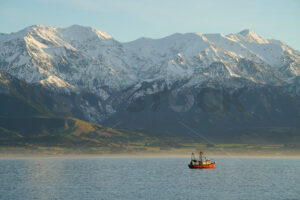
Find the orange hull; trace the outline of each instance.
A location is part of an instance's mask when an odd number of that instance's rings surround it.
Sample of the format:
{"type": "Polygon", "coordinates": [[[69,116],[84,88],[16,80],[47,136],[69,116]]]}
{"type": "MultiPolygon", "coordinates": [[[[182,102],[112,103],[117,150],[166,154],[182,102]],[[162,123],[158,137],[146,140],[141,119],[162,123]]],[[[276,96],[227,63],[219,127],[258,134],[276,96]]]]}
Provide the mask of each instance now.
{"type": "Polygon", "coordinates": [[[216,163],[211,163],[213,164],[205,165],[193,165],[189,164],[189,166],[188,164],[189,168],[194,169],[201,169],[210,168],[214,168],[215,164],[216,163]]]}

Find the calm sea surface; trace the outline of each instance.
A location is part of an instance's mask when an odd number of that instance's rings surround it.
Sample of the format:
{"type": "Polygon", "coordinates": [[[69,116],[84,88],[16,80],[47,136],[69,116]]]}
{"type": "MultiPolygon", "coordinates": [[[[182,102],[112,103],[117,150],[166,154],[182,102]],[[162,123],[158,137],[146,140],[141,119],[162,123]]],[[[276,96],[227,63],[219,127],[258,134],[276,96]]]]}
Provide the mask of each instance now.
{"type": "Polygon", "coordinates": [[[300,200],[300,159],[229,158],[216,158],[216,169],[192,170],[187,167],[190,158],[28,158],[26,159],[0,159],[0,199],[73,199],[127,199],[131,200],[138,199],[216,199],[251,199],[259,200],[263,199],[274,200],[279,199],[300,200]]]}

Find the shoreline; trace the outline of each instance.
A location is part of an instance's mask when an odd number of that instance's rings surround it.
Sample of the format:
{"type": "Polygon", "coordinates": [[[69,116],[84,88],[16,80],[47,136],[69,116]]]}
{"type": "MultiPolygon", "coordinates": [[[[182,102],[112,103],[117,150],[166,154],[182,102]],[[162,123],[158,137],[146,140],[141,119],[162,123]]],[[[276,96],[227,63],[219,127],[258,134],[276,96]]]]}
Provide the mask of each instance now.
{"type": "Polygon", "coordinates": [[[220,144],[216,147],[207,147],[204,145],[198,144],[200,145],[187,145],[181,148],[171,147],[167,148],[157,147],[131,148],[107,148],[85,147],[87,148],[77,147],[70,148],[64,147],[45,147],[41,146],[31,147],[24,147],[0,146],[0,159],[11,158],[186,158],[190,159],[191,153],[196,152],[203,151],[207,157],[212,159],[217,158],[300,158],[300,147],[294,148],[286,147],[282,145],[255,145],[233,144],[228,145],[224,144],[220,144]]]}
{"type": "MultiPolygon", "coordinates": [[[[141,153],[125,154],[127,153],[121,154],[67,154],[55,154],[57,155],[49,154],[4,154],[0,153],[0,159],[34,159],[34,158],[38,159],[61,158],[138,158],[136,159],[143,158],[185,158],[190,159],[191,154],[184,154],[162,153],[141,153]]],[[[220,154],[209,153],[205,154],[210,158],[212,159],[221,158],[230,158],[234,159],[243,158],[250,158],[248,159],[255,158],[266,158],[270,159],[272,158],[277,159],[275,158],[286,159],[300,159],[300,155],[288,155],[280,154],[282,155],[256,154],[247,155],[243,154],[225,155],[220,154]]]]}

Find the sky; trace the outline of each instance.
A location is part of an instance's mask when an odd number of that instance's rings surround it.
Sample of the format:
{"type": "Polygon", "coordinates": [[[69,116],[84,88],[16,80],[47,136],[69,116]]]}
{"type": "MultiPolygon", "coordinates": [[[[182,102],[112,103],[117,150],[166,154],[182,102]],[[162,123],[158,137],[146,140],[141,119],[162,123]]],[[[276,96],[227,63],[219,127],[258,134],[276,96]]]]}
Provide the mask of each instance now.
{"type": "Polygon", "coordinates": [[[90,26],[102,31],[106,32],[119,41],[124,42],[135,40],[141,37],[160,38],[175,33],[199,32],[204,33],[219,33],[226,34],[239,32],[244,29],[250,29],[260,35],[267,38],[277,39],[282,41],[295,49],[300,50],[300,0],[0,0],[0,32],[5,33],[16,32],[28,26],[37,24],[48,25],[59,27],[66,27],[76,24],[84,26],[90,26]]]}

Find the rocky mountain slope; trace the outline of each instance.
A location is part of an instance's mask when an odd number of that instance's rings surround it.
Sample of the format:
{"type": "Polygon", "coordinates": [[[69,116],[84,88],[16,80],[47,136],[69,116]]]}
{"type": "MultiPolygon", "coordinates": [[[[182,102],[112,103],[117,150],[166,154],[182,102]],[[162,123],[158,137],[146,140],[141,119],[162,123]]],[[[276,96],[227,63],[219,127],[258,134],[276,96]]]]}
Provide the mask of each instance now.
{"type": "Polygon", "coordinates": [[[299,101],[300,91],[300,53],[280,41],[264,38],[249,30],[244,30],[238,33],[229,35],[192,33],[181,34],[177,33],[160,39],[141,38],[132,42],[122,43],[117,41],[107,34],[89,27],[84,27],[76,25],[66,28],[60,28],[39,25],[29,27],[15,33],[0,35],[0,69],[46,92],[60,104],[67,108],[73,116],[93,122],[102,123],[107,125],[143,131],[153,134],[173,134],[181,136],[188,136],[187,132],[196,132],[206,136],[222,137],[234,132],[240,133],[245,130],[262,127],[299,127],[300,111],[299,101]]]}

